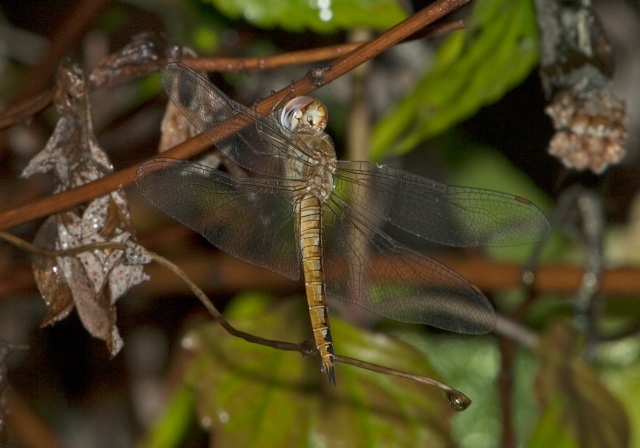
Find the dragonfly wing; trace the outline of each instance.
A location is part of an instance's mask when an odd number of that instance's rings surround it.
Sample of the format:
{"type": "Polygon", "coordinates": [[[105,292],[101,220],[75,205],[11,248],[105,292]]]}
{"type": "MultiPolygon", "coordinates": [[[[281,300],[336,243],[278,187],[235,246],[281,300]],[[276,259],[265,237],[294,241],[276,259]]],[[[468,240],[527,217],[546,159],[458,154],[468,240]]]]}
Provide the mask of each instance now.
{"type": "Polygon", "coordinates": [[[335,194],[348,203],[358,212],[369,213],[397,227],[427,240],[455,247],[484,246],[506,246],[532,242],[543,238],[549,232],[549,223],[540,209],[526,199],[514,195],[474,188],[451,186],[386,166],[365,162],[349,162],[339,161],[335,176],[335,194]]]}
{"type": "Polygon", "coordinates": [[[284,129],[272,115],[265,116],[232,100],[200,74],[182,64],[172,62],[162,71],[162,80],[168,95],[173,102],[197,129],[205,134],[225,155],[244,168],[254,172],[278,178],[291,177],[292,169],[286,170],[290,165],[298,163],[308,163],[309,156],[307,146],[294,134],[284,129]],[[226,136],[218,137],[220,131],[226,136]]]}
{"type": "Polygon", "coordinates": [[[325,274],[327,296],[349,301],[382,316],[403,322],[425,324],[455,332],[469,334],[481,334],[491,331],[495,324],[495,314],[491,305],[482,292],[457,273],[436,261],[402,246],[376,227],[366,215],[359,213],[335,195],[326,203],[327,211],[325,219],[327,226],[324,233],[325,256],[323,266],[325,274]]]}
{"type": "Polygon", "coordinates": [[[300,253],[295,235],[294,218],[290,186],[281,181],[244,178],[240,179],[232,177],[221,171],[187,161],[167,158],[154,158],[144,163],[138,171],[136,182],[139,190],[144,197],[168,215],[202,235],[213,244],[231,255],[250,263],[273,271],[279,274],[295,280],[299,279],[300,253]]]}

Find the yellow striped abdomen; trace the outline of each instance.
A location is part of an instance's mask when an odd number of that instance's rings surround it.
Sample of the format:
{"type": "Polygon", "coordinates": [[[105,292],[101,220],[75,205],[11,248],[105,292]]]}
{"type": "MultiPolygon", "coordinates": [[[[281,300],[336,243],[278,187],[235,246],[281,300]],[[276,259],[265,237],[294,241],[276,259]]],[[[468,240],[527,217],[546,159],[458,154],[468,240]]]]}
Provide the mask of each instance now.
{"type": "Polygon", "coordinates": [[[306,293],[315,343],[322,360],[322,369],[327,375],[331,383],[335,384],[334,358],[324,286],[324,276],[322,266],[322,207],[321,200],[317,197],[309,194],[302,197],[298,205],[300,240],[306,293]]]}

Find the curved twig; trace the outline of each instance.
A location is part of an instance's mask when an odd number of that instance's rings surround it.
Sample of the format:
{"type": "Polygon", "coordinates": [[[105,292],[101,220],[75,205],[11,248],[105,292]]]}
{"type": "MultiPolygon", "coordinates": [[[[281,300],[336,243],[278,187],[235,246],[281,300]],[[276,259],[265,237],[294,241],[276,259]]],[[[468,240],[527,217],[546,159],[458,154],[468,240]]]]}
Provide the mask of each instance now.
{"type": "MultiPolygon", "coordinates": [[[[317,349],[306,342],[294,343],[263,338],[237,329],[228,322],[204,292],[190,279],[186,273],[169,260],[151,251],[146,251],[154,261],[170,270],[182,279],[193,293],[201,302],[216,322],[220,324],[232,336],[238,337],[250,343],[258,344],[285,351],[296,351],[305,357],[310,354],[319,357],[317,349]]],[[[471,400],[461,392],[431,378],[401,371],[387,367],[340,355],[335,355],[335,361],[376,372],[399,377],[422,383],[439,389],[443,391],[452,409],[462,411],[469,407],[471,400]]],[[[72,249],[62,250],[50,250],[37,247],[20,238],[0,230],[0,237],[29,252],[48,257],[59,257],[72,256],[82,252],[108,249],[126,251],[126,244],[120,243],[101,242],[89,244],[72,249]]]]}
{"type": "Polygon", "coordinates": [[[444,392],[451,408],[456,411],[462,411],[468,408],[471,404],[471,400],[465,395],[459,391],[448,386],[431,378],[409,373],[348,357],[339,355],[335,355],[335,361],[380,373],[404,378],[438,388],[444,392]]]}

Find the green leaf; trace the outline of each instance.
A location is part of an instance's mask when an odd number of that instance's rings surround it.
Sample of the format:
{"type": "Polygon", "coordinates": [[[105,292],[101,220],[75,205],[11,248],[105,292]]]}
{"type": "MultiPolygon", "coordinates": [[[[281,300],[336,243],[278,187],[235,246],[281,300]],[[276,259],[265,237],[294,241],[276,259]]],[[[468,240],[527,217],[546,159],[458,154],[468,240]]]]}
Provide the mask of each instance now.
{"type": "Polygon", "coordinates": [[[418,84],[415,89],[381,120],[377,124],[373,131],[371,156],[375,161],[385,156],[401,154],[410,151],[423,140],[436,135],[474,114],[480,107],[497,101],[509,90],[523,80],[537,63],[537,35],[534,9],[531,0],[476,0],[472,15],[468,20],[468,28],[457,32],[446,41],[438,51],[434,65],[431,70],[418,84]]]}
{"type": "MultiPolygon", "coordinates": [[[[209,422],[217,446],[268,447],[282,448],[336,446],[389,447],[451,447],[449,436],[449,418],[452,412],[442,392],[424,385],[340,364],[336,364],[337,386],[332,386],[320,372],[320,362],[315,356],[305,360],[296,352],[285,352],[249,343],[230,336],[217,325],[207,324],[188,336],[194,357],[190,369],[191,381],[196,389],[197,405],[200,421],[209,422]]],[[[299,303],[291,301],[272,307],[266,299],[254,296],[231,303],[230,319],[236,326],[248,332],[273,339],[298,341],[309,338],[310,331],[303,298],[299,303]]],[[[407,344],[380,334],[369,334],[351,327],[332,317],[332,333],[338,353],[424,375],[432,376],[433,372],[423,356],[407,344]]]]}
{"type": "Polygon", "coordinates": [[[629,445],[630,433],[629,421],[624,408],[618,400],[602,383],[594,370],[581,360],[577,332],[568,324],[560,322],[551,326],[547,333],[541,340],[538,350],[540,358],[540,367],[535,382],[536,394],[541,405],[543,413],[530,440],[529,447],[539,447],[548,446],[547,441],[559,439],[564,442],[559,446],[591,448],[625,447],[629,445]]]}
{"type": "Polygon", "coordinates": [[[288,31],[301,32],[308,29],[317,32],[331,32],[359,27],[366,27],[376,29],[385,29],[395,25],[406,18],[406,14],[397,1],[393,0],[343,0],[335,2],[316,0],[281,0],[275,1],[253,0],[205,0],[212,4],[231,19],[238,19],[242,18],[257,26],[264,28],[274,28],[278,27],[288,31]]]}

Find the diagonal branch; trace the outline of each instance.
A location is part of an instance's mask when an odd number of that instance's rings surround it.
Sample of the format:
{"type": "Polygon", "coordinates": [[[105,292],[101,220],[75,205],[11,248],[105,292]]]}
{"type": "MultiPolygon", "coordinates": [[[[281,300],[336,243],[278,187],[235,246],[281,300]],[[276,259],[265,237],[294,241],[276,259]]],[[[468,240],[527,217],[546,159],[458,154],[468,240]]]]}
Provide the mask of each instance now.
{"type": "MultiPolygon", "coordinates": [[[[266,116],[286,96],[302,96],[338,78],[364,62],[376,56],[385,50],[402,41],[423,28],[469,2],[471,0],[441,0],[423,9],[381,35],[377,38],[365,43],[346,55],[336,60],[324,68],[310,70],[304,78],[272,95],[257,105],[256,110],[266,116]]],[[[17,208],[11,209],[0,213],[0,229],[4,229],[55,213],[103,195],[134,182],[136,173],[141,162],[111,175],[77,188],[65,191],[17,208]]],[[[206,136],[200,134],[165,152],[163,156],[177,158],[187,158],[195,155],[211,144],[206,136]]],[[[230,129],[234,127],[221,125],[210,134],[222,139],[225,135],[223,128],[230,129]]]]}

